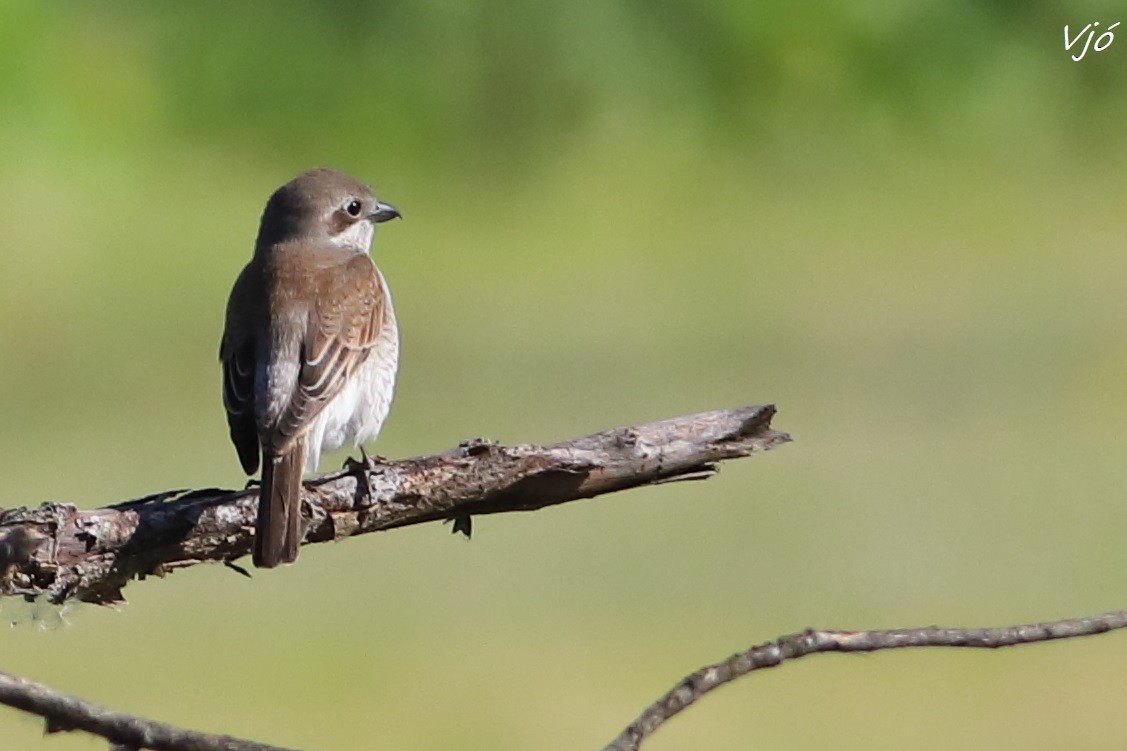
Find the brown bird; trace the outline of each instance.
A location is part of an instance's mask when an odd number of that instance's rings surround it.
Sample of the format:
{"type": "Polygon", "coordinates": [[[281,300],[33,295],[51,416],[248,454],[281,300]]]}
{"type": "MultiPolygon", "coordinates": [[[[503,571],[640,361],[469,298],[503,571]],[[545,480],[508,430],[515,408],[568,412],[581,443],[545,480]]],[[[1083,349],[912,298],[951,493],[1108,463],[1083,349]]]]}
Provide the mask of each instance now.
{"type": "Polygon", "coordinates": [[[398,331],[388,286],[369,255],[376,224],[401,216],[392,205],[379,201],[368,186],[339,171],[323,168],[301,173],[272,194],[263,213],[252,259],[241,272],[230,294],[220,352],[223,374],[223,396],[231,437],[247,475],[256,473],[261,457],[262,475],[253,557],[254,566],[268,568],[295,560],[302,537],[300,505],[302,473],[316,470],[322,451],[332,451],[351,439],[357,446],[377,435],[390,409],[398,360],[398,331]]]}

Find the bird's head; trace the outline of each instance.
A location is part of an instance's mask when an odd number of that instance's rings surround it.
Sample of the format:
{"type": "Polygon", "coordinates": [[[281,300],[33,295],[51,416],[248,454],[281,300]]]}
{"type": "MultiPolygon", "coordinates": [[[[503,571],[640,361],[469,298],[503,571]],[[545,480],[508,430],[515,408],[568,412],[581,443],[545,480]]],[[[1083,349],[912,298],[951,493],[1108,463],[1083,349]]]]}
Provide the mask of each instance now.
{"type": "Polygon", "coordinates": [[[343,172],[327,168],[319,168],[302,173],[275,191],[268,201],[262,216],[257,244],[259,248],[296,239],[308,239],[322,241],[341,248],[365,253],[369,252],[376,224],[400,217],[399,211],[393,206],[377,199],[370,187],[343,172]]]}

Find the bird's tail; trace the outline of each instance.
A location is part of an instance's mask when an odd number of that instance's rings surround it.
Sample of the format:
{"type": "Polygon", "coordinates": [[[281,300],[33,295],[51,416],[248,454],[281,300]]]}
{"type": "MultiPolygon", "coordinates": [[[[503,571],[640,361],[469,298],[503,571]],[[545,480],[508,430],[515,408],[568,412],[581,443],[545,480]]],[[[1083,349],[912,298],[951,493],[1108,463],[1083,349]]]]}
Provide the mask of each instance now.
{"type": "Polygon", "coordinates": [[[301,483],[305,457],[304,441],[299,439],[288,453],[276,456],[268,449],[263,449],[262,478],[253,554],[253,564],[260,568],[272,568],[281,563],[290,563],[296,559],[301,539],[301,483]]]}

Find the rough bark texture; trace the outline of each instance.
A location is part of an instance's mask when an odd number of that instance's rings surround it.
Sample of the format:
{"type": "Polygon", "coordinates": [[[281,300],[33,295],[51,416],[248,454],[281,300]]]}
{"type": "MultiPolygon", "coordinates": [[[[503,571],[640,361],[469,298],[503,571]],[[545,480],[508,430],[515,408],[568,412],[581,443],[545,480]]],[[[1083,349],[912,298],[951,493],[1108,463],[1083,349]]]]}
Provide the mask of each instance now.
{"type": "MultiPolygon", "coordinates": [[[[716,462],[767,450],[791,439],[769,427],[775,408],[769,405],[705,412],[642,425],[619,428],[548,446],[524,444],[507,447],[477,438],[442,454],[374,464],[366,469],[340,471],[307,482],[302,497],[305,545],[445,518],[467,533],[471,516],[512,511],[526,511],[634,487],[677,480],[704,479],[716,473],[716,462]]],[[[0,509],[0,593],[61,603],[71,599],[100,604],[120,603],[124,585],[133,579],[159,575],[202,562],[230,562],[250,552],[258,500],[257,488],[238,491],[215,489],[171,491],[87,511],[67,503],[47,502],[36,508],[0,509]]]]}

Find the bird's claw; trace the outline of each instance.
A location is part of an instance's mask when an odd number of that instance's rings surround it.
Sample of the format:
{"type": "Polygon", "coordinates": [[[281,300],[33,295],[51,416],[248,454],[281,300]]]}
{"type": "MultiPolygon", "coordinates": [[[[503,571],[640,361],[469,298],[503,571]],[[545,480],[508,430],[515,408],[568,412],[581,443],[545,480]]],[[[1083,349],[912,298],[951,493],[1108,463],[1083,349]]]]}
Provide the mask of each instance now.
{"type": "Polygon", "coordinates": [[[368,454],[362,445],[358,447],[362,458],[358,460],[348,456],[342,465],[342,469],[355,474],[358,482],[358,488],[362,493],[362,497],[370,502],[373,496],[370,473],[382,463],[386,463],[386,459],[380,455],[373,456],[368,454]]]}

